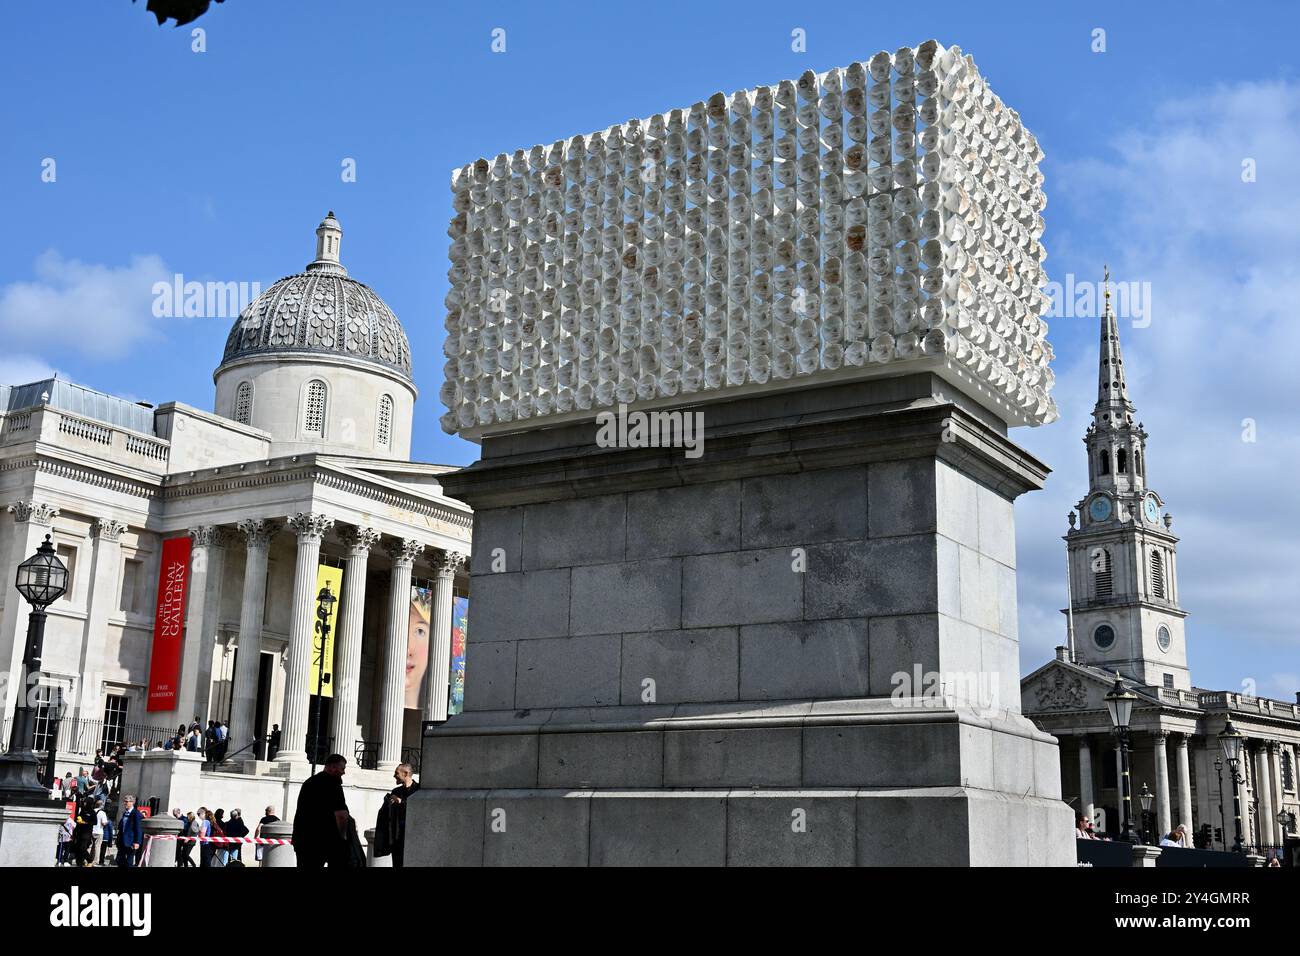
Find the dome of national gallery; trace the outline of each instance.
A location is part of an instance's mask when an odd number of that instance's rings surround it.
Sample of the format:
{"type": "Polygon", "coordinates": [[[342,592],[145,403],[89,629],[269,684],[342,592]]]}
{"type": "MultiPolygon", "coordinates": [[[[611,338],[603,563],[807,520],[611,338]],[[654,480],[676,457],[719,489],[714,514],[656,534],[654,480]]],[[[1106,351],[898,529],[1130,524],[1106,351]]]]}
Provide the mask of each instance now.
{"type": "Polygon", "coordinates": [[[409,457],[415,388],[408,339],[396,316],[372,289],[350,277],[338,258],[342,230],[332,210],[316,229],[316,256],[301,273],[282,278],[259,295],[241,312],[228,337],[222,360],[214,373],[216,414],[269,434],[272,454],[326,453],[403,460],[409,457]]]}
{"type": "Polygon", "coordinates": [[[335,354],[387,366],[410,380],[412,374],[410,349],[407,337],[395,314],[372,289],[350,277],[340,261],[339,248],[342,230],[332,210],[317,228],[317,257],[301,272],[276,281],[241,312],[229,335],[220,368],[245,357],[268,353],[335,354]]]}

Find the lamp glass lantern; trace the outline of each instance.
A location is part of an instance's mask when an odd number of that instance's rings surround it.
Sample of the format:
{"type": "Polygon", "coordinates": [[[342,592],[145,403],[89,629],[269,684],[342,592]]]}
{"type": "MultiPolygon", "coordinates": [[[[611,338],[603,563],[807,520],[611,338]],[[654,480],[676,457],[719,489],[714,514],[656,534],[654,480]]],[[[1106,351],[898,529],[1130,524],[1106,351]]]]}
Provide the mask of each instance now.
{"type": "Polygon", "coordinates": [[[1231,768],[1235,771],[1239,763],[1244,741],[1244,737],[1234,726],[1230,720],[1228,720],[1223,731],[1218,735],[1225,759],[1231,768]]]}
{"type": "Polygon", "coordinates": [[[1144,813],[1149,813],[1154,799],[1154,794],[1149,790],[1148,785],[1144,782],[1139,799],[1144,813]]]}
{"type": "Polygon", "coordinates": [[[1123,686],[1121,679],[1117,674],[1112,689],[1104,698],[1108,713],[1115,729],[1122,731],[1127,730],[1130,722],[1133,706],[1137,699],[1137,695],[1123,686]]]}
{"type": "Polygon", "coordinates": [[[16,576],[16,589],[33,608],[42,610],[60,598],[67,590],[68,570],[55,551],[50,535],[46,535],[36,553],[18,565],[16,576]]]}

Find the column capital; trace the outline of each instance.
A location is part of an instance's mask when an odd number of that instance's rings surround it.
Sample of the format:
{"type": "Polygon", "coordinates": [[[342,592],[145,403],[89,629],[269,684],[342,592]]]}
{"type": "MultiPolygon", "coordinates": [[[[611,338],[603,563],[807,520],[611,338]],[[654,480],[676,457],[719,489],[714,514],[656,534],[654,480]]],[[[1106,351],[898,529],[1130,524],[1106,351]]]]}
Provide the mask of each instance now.
{"type": "Polygon", "coordinates": [[[1170,735],[1171,731],[1167,729],[1159,728],[1150,731],[1153,740],[1162,744],[1166,742],[1170,735]]]}
{"type": "Polygon", "coordinates": [[[343,539],[348,551],[349,556],[354,557],[366,556],[373,547],[380,539],[380,532],[371,527],[352,527],[343,533],[343,539]]]}
{"type": "Polygon", "coordinates": [[[112,518],[95,518],[92,523],[90,532],[92,538],[101,538],[110,542],[118,542],[121,535],[127,528],[127,524],[112,518]]]}
{"type": "Polygon", "coordinates": [[[385,546],[385,550],[392,559],[395,566],[412,566],[414,561],[426,548],[425,544],[416,539],[399,539],[390,542],[385,546]]]}
{"type": "Polygon", "coordinates": [[[464,553],[450,551],[439,551],[433,560],[433,569],[437,577],[454,577],[464,567],[467,557],[464,553]]]}
{"type": "Polygon", "coordinates": [[[43,526],[50,526],[53,520],[59,513],[59,509],[42,502],[32,501],[18,501],[8,506],[7,511],[15,516],[15,521],[19,523],[31,522],[43,526]]]}
{"type": "Polygon", "coordinates": [[[250,549],[266,549],[269,545],[270,541],[280,529],[280,524],[276,521],[268,519],[245,519],[237,523],[236,527],[245,537],[246,547],[250,549]]]}
{"type": "Polygon", "coordinates": [[[188,529],[194,546],[209,548],[224,548],[228,540],[227,530],[221,525],[203,525],[188,529]]]}
{"type": "Polygon", "coordinates": [[[313,539],[319,541],[332,527],[335,519],[319,513],[304,513],[300,512],[288,519],[288,526],[301,538],[313,539]]]}

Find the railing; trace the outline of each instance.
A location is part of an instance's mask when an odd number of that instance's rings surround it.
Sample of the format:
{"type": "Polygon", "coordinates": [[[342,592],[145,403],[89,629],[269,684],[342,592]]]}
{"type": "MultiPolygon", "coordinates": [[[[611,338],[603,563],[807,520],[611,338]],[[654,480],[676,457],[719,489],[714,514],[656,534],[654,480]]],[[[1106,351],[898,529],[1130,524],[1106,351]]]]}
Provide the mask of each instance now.
{"type": "Polygon", "coordinates": [[[63,441],[92,455],[128,463],[145,470],[157,472],[164,470],[170,454],[170,442],[145,433],[79,416],[50,406],[37,408],[0,415],[0,443],[29,441],[35,439],[50,442],[63,441]]]}
{"type": "Polygon", "coordinates": [[[32,415],[31,412],[21,412],[5,416],[3,424],[3,430],[4,434],[9,434],[29,430],[31,426],[32,415]]]}
{"type": "MultiPolygon", "coordinates": [[[[102,750],[106,756],[113,747],[120,743],[130,747],[137,745],[143,738],[151,749],[161,740],[166,746],[177,733],[177,728],[135,723],[107,724],[102,720],[66,718],[52,718],[47,722],[34,722],[32,738],[27,744],[34,750],[45,751],[47,737],[58,727],[57,752],[93,758],[96,750],[102,750]]],[[[0,751],[7,750],[12,719],[6,719],[0,729],[0,751]]]]}
{"type": "Polygon", "coordinates": [[[164,442],[154,440],[131,434],[127,434],[125,444],[126,450],[131,453],[139,455],[158,461],[166,461],[168,456],[168,445],[164,442]]]}
{"type": "Polygon", "coordinates": [[[360,769],[372,770],[377,768],[379,749],[379,741],[357,740],[355,743],[353,757],[355,765],[360,769]]]}
{"type": "Polygon", "coordinates": [[[107,446],[112,444],[113,428],[92,421],[71,416],[66,413],[60,413],[59,432],[107,446]]]}

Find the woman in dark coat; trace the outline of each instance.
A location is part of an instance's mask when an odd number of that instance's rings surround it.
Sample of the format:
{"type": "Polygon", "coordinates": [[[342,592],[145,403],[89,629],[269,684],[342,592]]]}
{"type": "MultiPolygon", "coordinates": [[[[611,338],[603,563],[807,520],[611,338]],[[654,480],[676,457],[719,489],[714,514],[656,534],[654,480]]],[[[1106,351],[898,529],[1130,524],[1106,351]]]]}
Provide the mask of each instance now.
{"type": "Polygon", "coordinates": [[[73,839],[73,849],[77,867],[93,866],[92,858],[97,805],[95,799],[88,795],[78,800],[76,811],[73,839]]]}

